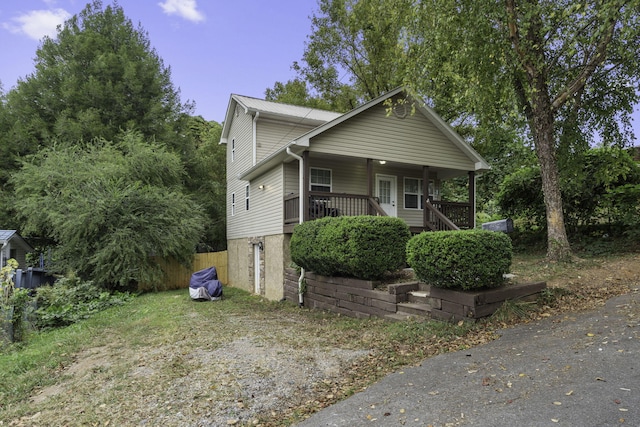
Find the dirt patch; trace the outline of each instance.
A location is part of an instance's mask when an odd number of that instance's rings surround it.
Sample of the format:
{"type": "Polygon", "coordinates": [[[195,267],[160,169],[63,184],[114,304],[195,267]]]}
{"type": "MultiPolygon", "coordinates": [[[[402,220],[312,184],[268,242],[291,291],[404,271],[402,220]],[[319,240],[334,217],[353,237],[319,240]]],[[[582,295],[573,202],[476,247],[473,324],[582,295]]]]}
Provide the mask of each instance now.
{"type": "MultiPolygon", "coordinates": [[[[212,331],[186,331],[154,345],[124,343],[115,335],[106,344],[78,353],[70,364],[58,368],[56,385],[35,390],[30,399],[34,409],[28,416],[0,417],[0,425],[18,426],[60,425],[131,426],[135,425],[192,426],[282,426],[290,424],[289,420],[322,408],[359,390],[383,374],[398,369],[399,363],[417,363],[430,355],[469,347],[493,339],[491,326],[465,335],[436,336],[432,331],[422,343],[402,339],[402,327],[395,330],[396,335],[380,336],[375,331],[353,330],[336,339],[337,332],[314,327],[313,322],[321,322],[297,310],[278,314],[265,313],[228,316],[217,320],[217,327],[227,329],[232,339],[217,339],[212,331]]],[[[640,255],[629,255],[612,259],[584,260],[570,267],[547,263],[514,263],[513,269],[518,281],[547,281],[549,287],[567,290],[558,299],[534,312],[523,321],[597,307],[612,297],[640,287],[640,255]]],[[[197,323],[207,321],[194,311],[187,314],[197,323]]]]}

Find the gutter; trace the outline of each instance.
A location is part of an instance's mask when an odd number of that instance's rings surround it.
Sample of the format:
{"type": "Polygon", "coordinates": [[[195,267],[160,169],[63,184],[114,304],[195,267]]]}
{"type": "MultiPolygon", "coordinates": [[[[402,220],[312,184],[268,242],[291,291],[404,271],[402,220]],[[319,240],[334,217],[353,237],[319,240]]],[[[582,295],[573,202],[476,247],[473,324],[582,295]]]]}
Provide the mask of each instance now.
{"type": "MultiPolygon", "coordinates": [[[[286,153],[291,156],[298,160],[299,164],[299,223],[303,222],[304,214],[303,216],[304,205],[304,201],[302,196],[303,192],[304,180],[304,161],[302,157],[292,152],[289,144],[286,148],[286,153]]],[[[305,269],[301,267],[301,271],[300,275],[298,279],[298,285],[299,307],[303,307],[304,303],[303,296],[303,282],[305,274],[305,269]]]]}
{"type": "Polygon", "coordinates": [[[260,115],[260,111],[256,111],[254,116],[253,119],[252,124],[253,152],[252,165],[256,166],[257,160],[257,122],[260,115]]]}

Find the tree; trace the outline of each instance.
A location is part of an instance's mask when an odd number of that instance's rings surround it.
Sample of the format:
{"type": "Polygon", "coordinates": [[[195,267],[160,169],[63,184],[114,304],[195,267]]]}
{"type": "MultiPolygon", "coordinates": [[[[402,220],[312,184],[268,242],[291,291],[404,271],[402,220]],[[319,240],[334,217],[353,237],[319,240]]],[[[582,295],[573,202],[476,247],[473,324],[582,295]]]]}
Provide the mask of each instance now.
{"type": "MultiPolygon", "coordinates": [[[[619,204],[616,198],[633,201],[634,193],[631,189],[628,195],[624,190],[640,184],[640,166],[627,151],[616,147],[610,148],[595,148],[581,154],[578,162],[560,171],[560,185],[564,206],[565,218],[569,229],[577,230],[579,226],[598,224],[624,223],[623,218],[629,217],[637,211],[637,207],[625,202],[619,204]]],[[[520,169],[505,178],[496,197],[498,205],[504,214],[525,219],[532,225],[544,226],[546,217],[542,189],[540,168],[536,166],[520,169]]]]}
{"type": "Polygon", "coordinates": [[[151,47],[147,34],[140,26],[135,27],[116,3],[103,9],[102,2],[95,0],[77,15],[65,22],[55,38],[45,38],[36,53],[35,70],[0,100],[0,218],[6,223],[15,222],[13,191],[8,178],[21,167],[21,159],[57,144],[74,145],[81,149],[102,140],[113,141],[121,137],[123,131],[135,130],[145,142],[153,141],[179,155],[188,174],[180,177],[186,193],[195,195],[199,190],[198,198],[210,216],[203,239],[197,246],[201,249],[226,247],[224,199],[219,189],[224,187],[224,147],[216,144],[215,129],[220,125],[190,116],[192,105],[180,103],[179,93],[172,84],[170,70],[151,47]],[[202,127],[192,127],[193,121],[202,122],[202,127]]]}
{"type": "Polygon", "coordinates": [[[178,131],[175,127],[180,114],[189,111],[189,106],[180,104],[178,91],[174,88],[170,79],[170,71],[151,47],[147,35],[141,27],[135,28],[117,3],[103,9],[101,0],[93,0],[78,14],[66,21],[54,39],[45,37],[36,53],[34,72],[18,82],[16,87],[8,93],[6,103],[11,125],[3,124],[2,145],[11,146],[16,155],[22,156],[34,153],[41,148],[49,146],[55,141],[72,141],[90,143],[97,137],[112,141],[122,130],[135,129],[146,139],[151,138],[168,146],[176,143],[178,131]]]}
{"type": "Polygon", "coordinates": [[[199,116],[195,117],[184,115],[182,119],[186,122],[184,128],[188,130],[183,134],[185,141],[183,145],[184,149],[182,157],[186,172],[184,183],[186,192],[203,207],[208,217],[202,239],[198,244],[198,252],[218,251],[226,249],[226,145],[219,144],[222,126],[214,121],[208,122],[199,116]]]}
{"type": "Polygon", "coordinates": [[[271,101],[289,104],[333,111],[346,111],[342,105],[333,104],[317,96],[313,96],[309,91],[306,82],[298,78],[290,80],[286,83],[276,82],[273,88],[267,88],[265,92],[265,99],[271,101]]]}
{"type": "Polygon", "coordinates": [[[81,278],[109,288],[130,288],[139,283],[159,284],[162,276],[159,266],[151,256],[171,257],[186,264],[190,263],[194,250],[203,230],[204,220],[202,208],[182,191],[182,180],[185,173],[179,157],[158,144],[145,141],[139,133],[127,132],[115,143],[99,140],[85,147],[71,144],[56,144],[35,154],[13,178],[16,194],[16,208],[25,232],[52,237],[57,244],[57,258],[60,269],[73,271],[81,278]]]}
{"type": "Polygon", "coordinates": [[[619,141],[627,133],[631,108],[638,100],[640,28],[639,24],[638,1],[533,1],[507,0],[503,3],[466,0],[454,3],[444,0],[415,5],[416,17],[412,31],[417,66],[408,68],[407,81],[414,83],[417,89],[441,101],[451,96],[454,111],[468,111],[474,124],[485,128],[496,123],[510,123],[515,128],[523,123],[533,142],[540,167],[546,212],[548,245],[547,256],[553,260],[563,260],[572,257],[565,226],[559,181],[558,156],[563,153],[571,154],[577,149],[584,150],[589,139],[587,132],[600,131],[605,142],[619,141]],[[572,137],[562,139],[561,131],[569,132],[572,137]]]}
{"type": "MultiPolygon", "coordinates": [[[[319,11],[312,16],[312,33],[309,37],[301,63],[294,63],[293,67],[298,73],[300,78],[286,84],[277,83],[273,91],[283,93],[279,89],[292,93],[301,93],[300,81],[308,84],[317,97],[335,111],[348,111],[363,103],[399,86],[402,82],[403,70],[407,45],[402,42],[407,19],[411,17],[411,0],[319,0],[319,11]]],[[[306,96],[293,98],[297,100],[308,100],[306,96]]]]}

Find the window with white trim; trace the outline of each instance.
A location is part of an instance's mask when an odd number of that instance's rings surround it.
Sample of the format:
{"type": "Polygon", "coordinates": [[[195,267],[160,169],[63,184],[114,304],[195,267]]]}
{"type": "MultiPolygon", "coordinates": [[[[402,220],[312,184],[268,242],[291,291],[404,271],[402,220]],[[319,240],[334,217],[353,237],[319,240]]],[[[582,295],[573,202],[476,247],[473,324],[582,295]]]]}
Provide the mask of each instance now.
{"type": "Polygon", "coordinates": [[[233,138],[231,142],[231,161],[232,163],[235,159],[235,138],[233,138]]]}
{"type": "Polygon", "coordinates": [[[231,216],[234,216],[235,214],[235,203],[236,195],[237,194],[233,193],[231,195],[231,216]]]}
{"type": "Polygon", "coordinates": [[[332,173],[331,169],[314,168],[310,168],[310,191],[332,192],[332,173]]]}
{"type": "Polygon", "coordinates": [[[250,200],[249,202],[250,196],[250,186],[247,184],[245,187],[245,209],[248,211],[250,207],[250,200]]]}
{"type": "MultiPolygon", "coordinates": [[[[414,178],[404,178],[404,209],[423,209],[424,201],[422,183],[422,179],[414,178]]],[[[434,196],[434,180],[429,180],[429,195],[434,196]]]]}

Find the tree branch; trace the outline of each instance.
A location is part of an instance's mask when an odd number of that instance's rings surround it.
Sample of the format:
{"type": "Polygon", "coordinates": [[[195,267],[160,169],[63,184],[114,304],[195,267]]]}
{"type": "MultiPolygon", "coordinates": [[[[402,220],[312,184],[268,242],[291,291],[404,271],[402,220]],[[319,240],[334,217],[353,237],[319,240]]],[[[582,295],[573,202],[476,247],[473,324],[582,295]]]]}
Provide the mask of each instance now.
{"type": "Polygon", "coordinates": [[[594,55],[587,61],[583,68],[581,73],[568,85],[566,89],[559,93],[553,101],[551,106],[553,111],[555,111],[561,107],[566,101],[578,91],[584,87],[587,81],[595,71],[599,65],[603,63],[606,57],[606,50],[613,37],[617,20],[614,18],[610,18],[608,25],[601,40],[597,44],[594,55]]]}

